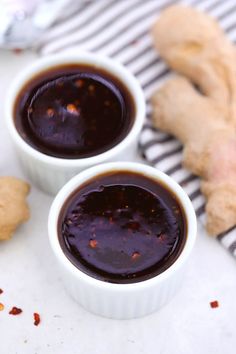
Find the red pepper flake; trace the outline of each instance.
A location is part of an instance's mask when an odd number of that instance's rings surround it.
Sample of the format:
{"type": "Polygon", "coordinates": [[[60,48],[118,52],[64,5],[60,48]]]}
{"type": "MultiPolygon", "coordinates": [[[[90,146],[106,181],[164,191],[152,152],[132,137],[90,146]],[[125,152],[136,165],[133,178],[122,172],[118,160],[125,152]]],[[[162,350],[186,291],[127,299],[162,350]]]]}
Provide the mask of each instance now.
{"type": "Polygon", "coordinates": [[[1,290],[0,288],[0,294],[4,293],[3,292],[2,288],[1,290]]]}
{"type": "Polygon", "coordinates": [[[210,302],[211,309],[212,308],[218,308],[219,306],[219,304],[217,300],[210,302]]]}
{"type": "Polygon", "coordinates": [[[96,248],[98,243],[97,240],[93,240],[93,239],[89,241],[89,246],[92,248],[96,248]]]}
{"type": "Polygon", "coordinates": [[[37,326],[38,326],[41,321],[40,315],[37,313],[32,314],[34,315],[34,325],[37,326]]]}
{"type": "Polygon", "coordinates": [[[0,311],[3,311],[4,310],[4,306],[1,302],[0,304],[0,311]]]}
{"type": "Polygon", "coordinates": [[[133,261],[134,260],[135,260],[139,258],[140,257],[140,253],[138,252],[134,252],[131,257],[133,261]]]}
{"type": "Polygon", "coordinates": [[[20,48],[15,48],[11,51],[16,54],[17,54],[17,55],[22,53],[24,51],[20,48]]]}
{"type": "Polygon", "coordinates": [[[89,92],[92,93],[95,91],[95,86],[90,84],[88,87],[89,92]]]}
{"type": "Polygon", "coordinates": [[[80,79],[79,79],[75,81],[75,86],[79,88],[83,87],[84,83],[84,81],[80,79]]]}
{"type": "Polygon", "coordinates": [[[71,103],[67,105],[66,108],[69,113],[78,115],[79,113],[79,111],[74,104],[71,103]]]}
{"type": "Polygon", "coordinates": [[[54,110],[52,108],[48,108],[46,112],[48,117],[50,117],[50,118],[54,116],[54,110]]]}
{"type": "Polygon", "coordinates": [[[140,223],[135,221],[130,221],[131,222],[128,222],[127,226],[129,226],[127,227],[133,231],[139,230],[140,226],[140,223]]]}
{"type": "Polygon", "coordinates": [[[166,237],[166,235],[165,234],[162,234],[158,235],[158,241],[163,242],[165,241],[166,237]]]}
{"type": "Polygon", "coordinates": [[[108,106],[112,105],[111,104],[109,100],[105,100],[104,103],[104,105],[108,107],[108,106]]]}
{"type": "Polygon", "coordinates": [[[14,315],[18,315],[23,312],[22,311],[21,309],[16,307],[12,307],[12,308],[9,312],[9,314],[14,315]]]}

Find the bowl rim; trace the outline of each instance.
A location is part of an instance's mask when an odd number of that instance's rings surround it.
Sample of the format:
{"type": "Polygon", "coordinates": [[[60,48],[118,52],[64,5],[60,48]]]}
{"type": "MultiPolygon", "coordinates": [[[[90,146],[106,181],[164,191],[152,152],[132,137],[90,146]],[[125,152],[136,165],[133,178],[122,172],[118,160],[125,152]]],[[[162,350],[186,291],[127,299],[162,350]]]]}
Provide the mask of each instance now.
{"type": "Polygon", "coordinates": [[[133,162],[109,162],[96,166],[92,167],[83,171],[74,177],[68,182],[63,187],[56,196],[51,206],[48,221],[48,228],[49,240],[53,251],[60,264],[78,280],[100,289],[115,291],[126,292],[139,290],[155,286],[169,278],[185,263],[189,256],[195,243],[197,232],[197,226],[196,215],[192,203],[187,195],[180,185],[167,175],[153,167],[141,163],[133,162]],[[97,176],[112,171],[127,171],[140,173],[150,178],[155,179],[168,187],[178,198],[184,211],[187,220],[187,237],[183,249],[173,264],[163,272],[149,279],[134,283],[123,284],[111,283],[91,277],[76,267],[66,256],[62,249],[59,241],[57,228],[59,215],[62,207],[67,199],[73,192],[76,189],[87,181],[97,176]]]}
{"type": "Polygon", "coordinates": [[[141,130],[144,120],[146,111],[144,94],[138,81],[129,70],[117,61],[106,56],[99,54],[83,51],[78,54],[68,53],[55,54],[37,60],[20,72],[13,81],[9,89],[6,101],[5,110],[5,114],[6,124],[11,137],[17,146],[26,153],[35,159],[43,162],[46,164],[61,167],[76,167],[81,168],[102,162],[106,160],[111,159],[129,146],[132,141],[136,139],[141,130]],[[135,105],[135,113],[134,122],[128,134],[117,144],[104,152],[90,157],[75,159],[69,159],[56,157],[45,154],[35,149],[23,139],[17,130],[14,121],[14,106],[16,98],[22,88],[33,77],[48,69],[58,66],[61,64],[80,64],[91,65],[104,70],[116,77],[126,86],[133,98],[135,105]]]}

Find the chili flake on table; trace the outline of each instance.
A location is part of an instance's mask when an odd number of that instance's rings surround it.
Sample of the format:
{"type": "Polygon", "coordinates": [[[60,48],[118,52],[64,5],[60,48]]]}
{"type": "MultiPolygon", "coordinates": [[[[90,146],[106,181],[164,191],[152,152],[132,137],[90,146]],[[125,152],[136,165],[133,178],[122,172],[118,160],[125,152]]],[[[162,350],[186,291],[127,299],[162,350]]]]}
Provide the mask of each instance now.
{"type": "Polygon", "coordinates": [[[3,311],[5,307],[4,306],[1,302],[0,304],[0,311],[3,311]]]}
{"type": "Polygon", "coordinates": [[[9,311],[9,314],[14,315],[18,315],[22,313],[23,312],[22,309],[18,308],[14,306],[15,307],[11,307],[13,308],[9,311]]]}
{"type": "Polygon", "coordinates": [[[218,308],[219,306],[219,304],[217,300],[213,301],[211,301],[210,304],[211,308],[218,308]]]}
{"type": "Polygon", "coordinates": [[[41,321],[40,315],[38,313],[34,313],[34,325],[37,326],[38,326],[41,321]]]}

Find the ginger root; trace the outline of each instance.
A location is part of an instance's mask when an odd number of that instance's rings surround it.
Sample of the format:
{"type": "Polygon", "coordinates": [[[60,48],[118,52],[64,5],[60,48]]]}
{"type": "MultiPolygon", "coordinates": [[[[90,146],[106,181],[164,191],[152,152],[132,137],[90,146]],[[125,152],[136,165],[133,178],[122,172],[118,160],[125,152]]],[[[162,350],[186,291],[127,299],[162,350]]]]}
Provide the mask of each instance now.
{"type": "Polygon", "coordinates": [[[184,145],[183,162],[185,166],[195,174],[202,177],[201,189],[207,200],[206,208],[207,218],[207,230],[209,234],[216,235],[225,231],[231,227],[236,223],[236,138],[235,133],[230,124],[224,120],[221,108],[216,105],[214,101],[203,96],[195,89],[188,80],[182,77],[178,77],[167,82],[152,98],[153,112],[153,119],[155,126],[164,131],[176,136],[184,145]]]}
{"type": "Polygon", "coordinates": [[[225,111],[226,119],[233,120],[236,125],[236,53],[235,48],[225,35],[223,31],[215,20],[206,14],[189,7],[179,5],[175,5],[166,9],[154,25],[152,31],[154,44],[160,55],[169,65],[173,69],[191,79],[200,89],[205,94],[218,102],[225,111]]]}
{"type": "Polygon", "coordinates": [[[28,184],[16,178],[12,177],[0,177],[0,240],[6,240],[10,238],[18,226],[20,224],[28,220],[30,215],[28,206],[26,202],[26,197],[28,194],[30,188],[28,184]]]}
{"type": "Polygon", "coordinates": [[[154,25],[153,30],[154,43],[160,54],[169,64],[174,69],[188,78],[178,77],[169,81],[157,92],[152,96],[154,126],[177,137],[184,145],[183,164],[191,171],[202,178],[201,189],[206,198],[207,230],[209,234],[216,235],[226,231],[236,224],[236,137],[235,133],[236,121],[236,52],[234,47],[225,36],[217,23],[207,15],[188,7],[177,5],[166,9],[154,25]],[[187,78],[197,85],[201,92],[196,89],[187,78]]]}

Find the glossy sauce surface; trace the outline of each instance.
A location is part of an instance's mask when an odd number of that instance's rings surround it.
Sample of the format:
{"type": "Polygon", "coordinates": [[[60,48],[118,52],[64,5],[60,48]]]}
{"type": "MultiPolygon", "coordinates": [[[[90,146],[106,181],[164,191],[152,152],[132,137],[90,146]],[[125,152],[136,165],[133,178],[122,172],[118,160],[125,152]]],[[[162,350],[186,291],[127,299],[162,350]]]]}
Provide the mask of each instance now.
{"type": "Polygon", "coordinates": [[[65,254],[75,266],[94,278],[113,283],[130,283],[137,282],[151,278],[167,269],[176,260],[182,249],[186,239],[187,227],[184,213],[176,197],[164,186],[140,174],[122,171],[106,175],[102,175],[83,186],[73,193],[66,202],[59,217],[58,228],[59,241],[65,254]]]}
{"type": "Polygon", "coordinates": [[[55,68],[44,72],[30,81],[21,91],[16,101],[15,108],[15,121],[16,127],[23,139],[36,149],[48,155],[57,157],[70,159],[90,157],[108,150],[123,140],[130,130],[133,124],[135,111],[133,99],[127,88],[116,78],[104,71],[99,70],[91,66],[69,65],[55,68]]]}

